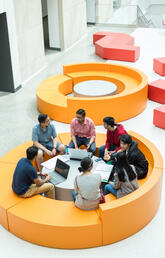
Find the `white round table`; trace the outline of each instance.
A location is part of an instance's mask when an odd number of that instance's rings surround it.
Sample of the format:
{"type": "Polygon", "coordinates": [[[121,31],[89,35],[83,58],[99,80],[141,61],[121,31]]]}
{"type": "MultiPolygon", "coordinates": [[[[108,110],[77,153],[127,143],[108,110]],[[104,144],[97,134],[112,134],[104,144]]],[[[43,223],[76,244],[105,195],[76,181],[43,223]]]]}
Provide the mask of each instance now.
{"type": "MultiPolygon", "coordinates": [[[[74,160],[70,160],[70,159],[66,162],[69,166],[70,164],[70,168],[67,179],[63,182],[59,184],[55,185],[55,199],[58,200],[73,201],[72,192],[74,188],[74,182],[75,178],[79,173],[78,167],[80,167],[80,161],[74,160]]],[[[94,171],[98,163],[94,161],[98,159],[98,157],[94,156],[92,158],[94,162],[93,163],[93,167],[92,171],[94,171]]],[[[53,169],[50,170],[45,167],[43,167],[42,172],[45,173],[49,173],[55,170],[53,169]]],[[[67,158],[68,158],[69,155],[62,155],[67,158]]],[[[103,161],[99,161],[99,162],[103,162],[104,163],[103,161]]],[[[54,166],[55,168],[55,165],[54,166]]]]}
{"type": "Polygon", "coordinates": [[[101,97],[105,96],[114,95],[116,94],[117,88],[115,84],[111,82],[103,80],[87,80],[89,81],[84,81],[79,83],[74,86],[73,92],[75,97],[101,97]]]}

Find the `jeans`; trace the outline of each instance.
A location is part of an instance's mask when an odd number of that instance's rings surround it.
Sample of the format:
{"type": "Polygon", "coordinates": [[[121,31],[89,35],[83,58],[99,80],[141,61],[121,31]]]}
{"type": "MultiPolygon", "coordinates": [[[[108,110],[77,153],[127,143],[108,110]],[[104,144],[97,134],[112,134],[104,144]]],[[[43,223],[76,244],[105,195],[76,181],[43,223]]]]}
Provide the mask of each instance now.
{"type": "Polygon", "coordinates": [[[75,190],[73,190],[72,193],[73,200],[75,203],[76,195],[75,190]]]}
{"type": "MultiPolygon", "coordinates": [[[[99,147],[99,157],[103,158],[104,157],[105,145],[101,145],[103,146],[99,147]]],[[[117,148],[119,147],[115,145],[111,145],[109,151],[113,151],[117,148]]]]}
{"type": "Polygon", "coordinates": [[[117,190],[110,184],[106,184],[104,190],[104,195],[108,195],[107,194],[111,193],[115,196],[117,196],[117,190]]]}
{"type": "MultiPolygon", "coordinates": [[[[90,138],[82,137],[74,136],[76,137],[76,141],[79,148],[81,145],[88,145],[90,141],[90,138]]],[[[89,151],[93,153],[93,155],[96,149],[96,143],[94,142],[90,145],[89,150],[89,151]]],[[[73,141],[71,140],[68,147],[71,148],[75,148],[73,141]]]]}

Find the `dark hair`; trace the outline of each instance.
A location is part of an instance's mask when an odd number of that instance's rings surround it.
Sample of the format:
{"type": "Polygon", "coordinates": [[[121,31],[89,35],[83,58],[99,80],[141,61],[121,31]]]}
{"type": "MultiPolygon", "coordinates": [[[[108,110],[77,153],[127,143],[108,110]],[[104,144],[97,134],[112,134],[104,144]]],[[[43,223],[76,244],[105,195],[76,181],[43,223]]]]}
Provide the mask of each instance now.
{"type": "Polygon", "coordinates": [[[76,114],[82,115],[82,117],[85,117],[86,113],[84,109],[80,109],[76,111],[76,114]]]}
{"type": "Polygon", "coordinates": [[[103,122],[111,126],[112,127],[114,127],[115,123],[114,118],[112,117],[105,117],[103,120],[103,122]]]}
{"type": "Polygon", "coordinates": [[[49,115],[43,114],[39,114],[38,119],[39,123],[44,123],[46,119],[48,116],[49,115]]]}
{"type": "Polygon", "coordinates": [[[28,160],[33,160],[35,156],[36,156],[38,152],[38,148],[34,146],[29,147],[26,151],[26,155],[28,160]]]}
{"type": "Polygon", "coordinates": [[[132,142],[132,137],[131,136],[127,134],[124,134],[120,136],[119,139],[121,141],[125,144],[131,144],[132,142]]]}
{"type": "Polygon", "coordinates": [[[82,159],[80,165],[82,166],[77,169],[81,172],[84,172],[88,170],[90,166],[91,167],[93,163],[93,160],[89,157],[84,158],[82,159]]]}
{"type": "Polygon", "coordinates": [[[124,151],[122,152],[117,153],[115,167],[115,171],[117,172],[119,179],[119,181],[124,182],[126,181],[125,176],[124,169],[127,174],[130,181],[131,181],[136,178],[136,175],[131,166],[129,165],[128,160],[126,154],[126,152],[124,151]]]}

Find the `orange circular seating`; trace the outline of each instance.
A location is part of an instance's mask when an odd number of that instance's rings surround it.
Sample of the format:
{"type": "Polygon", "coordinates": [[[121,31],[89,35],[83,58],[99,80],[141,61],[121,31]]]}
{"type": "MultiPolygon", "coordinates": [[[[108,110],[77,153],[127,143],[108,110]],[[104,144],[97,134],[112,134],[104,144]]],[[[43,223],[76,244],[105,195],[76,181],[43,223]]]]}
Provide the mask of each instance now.
{"type": "MultiPolygon", "coordinates": [[[[61,201],[49,199],[38,195],[25,199],[16,196],[12,191],[11,186],[14,169],[19,159],[25,156],[26,148],[32,144],[32,142],[28,142],[18,146],[9,152],[0,159],[0,177],[1,175],[0,186],[1,190],[0,195],[0,222],[8,231],[25,240],[42,246],[72,249],[94,247],[109,244],[125,238],[135,233],[146,225],[153,218],[157,211],[159,206],[161,195],[161,189],[163,164],[161,155],[156,147],[148,140],[135,132],[130,131],[129,133],[138,143],[139,147],[145,155],[149,162],[149,173],[145,179],[139,180],[140,188],[134,192],[122,198],[117,200],[109,194],[106,198],[107,202],[104,204],[100,204],[98,210],[88,211],[84,211],[75,207],[73,202],[61,201]]],[[[97,144],[102,145],[105,141],[105,134],[96,134],[97,144]]],[[[62,142],[65,144],[69,137],[69,133],[62,133],[58,135],[62,142]]]]}
{"type": "Polygon", "coordinates": [[[42,113],[46,113],[54,120],[66,123],[70,123],[75,116],[76,111],[81,107],[86,110],[87,116],[91,118],[95,123],[97,125],[102,124],[103,117],[109,116],[115,117],[116,122],[126,120],[135,116],[142,112],[146,107],[148,91],[148,84],[146,75],[139,70],[131,67],[114,64],[100,63],[85,63],[79,64],[67,65],[63,67],[64,74],[50,77],[40,83],[36,91],[38,110],[42,113]],[[90,97],[86,98],[67,96],[68,94],[72,93],[74,85],[85,80],[105,80],[114,83],[117,87],[117,95],[102,97],[90,97]]]}

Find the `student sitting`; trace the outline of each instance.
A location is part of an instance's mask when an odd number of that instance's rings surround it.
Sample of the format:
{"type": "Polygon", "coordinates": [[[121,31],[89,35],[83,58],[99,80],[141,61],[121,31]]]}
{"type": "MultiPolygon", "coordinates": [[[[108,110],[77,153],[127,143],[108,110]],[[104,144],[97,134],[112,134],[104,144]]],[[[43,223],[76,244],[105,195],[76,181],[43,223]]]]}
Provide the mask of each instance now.
{"type": "MultiPolygon", "coordinates": [[[[134,166],[137,174],[138,179],[141,179],[146,177],[148,172],[148,162],[145,157],[143,153],[139,150],[138,145],[136,141],[132,141],[132,137],[131,136],[127,134],[122,134],[124,135],[120,136],[120,147],[116,149],[116,152],[126,151],[126,153],[128,161],[129,164],[134,166]]],[[[115,156],[115,154],[114,152],[110,158],[110,156],[106,159],[109,160],[115,156]]]]}
{"type": "Polygon", "coordinates": [[[33,166],[32,163],[36,157],[39,149],[34,146],[30,147],[26,150],[26,152],[27,158],[23,158],[19,160],[15,169],[13,177],[12,188],[14,192],[15,193],[21,197],[25,197],[24,198],[33,196],[34,195],[41,193],[45,193],[46,197],[53,199],[55,199],[55,192],[54,185],[47,182],[50,180],[50,176],[46,174],[44,175],[44,179],[41,179],[38,175],[36,170],[33,166]]]}
{"type": "Polygon", "coordinates": [[[91,158],[87,157],[81,160],[81,166],[78,171],[83,172],[83,173],[75,178],[74,186],[75,190],[72,194],[75,202],[75,206],[81,209],[86,210],[93,210],[98,208],[100,201],[101,195],[100,190],[101,180],[101,176],[98,174],[92,174],[91,171],[93,167],[93,162],[91,158]]]}
{"type": "Polygon", "coordinates": [[[116,158],[114,169],[115,171],[114,176],[114,180],[112,183],[111,181],[105,186],[104,191],[104,195],[111,193],[117,197],[118,198],[124,197],[125,196],[134,191],[139,187],[138,184],[136,172],[134,167],[128,164],[128,162],[127,157],[125,152],[120,152],[116,155],[115,160],[116,158]]]}
{"type": "Polygon", "coordinates": [[[138,145],[136,141],[132,141],[132,137],[129,135],[125,134],[120,137],[120,144],[121,150],[116,150],[119,151],[126,151],[126,153],[128,161],[129,164],[134,165],[138,178],[139,179],[145,178],[147,176],[148,170],[148,162],[145,157],[143,153],[139,150],[138,145]]]}
{"type": "Polygon", "coordinates": [[[94,153],[96,149],[96,145],[95,140],[96,136],[95,127],[94,123],[90,118],[86,117],[86,113],[84,109],[78,109],[76,113],[76,118],[74,118],[71,122],[71,140],[69,144],[69,148],[72,148],[79,149],[80,146],[85,145],[87,150],[88,150],[94,154],[94,153]]]}
{"type": "MultiPolygon", "coordinates": [[[[119,137],[123,134],[125,134],[127,133],[122,124],[119,124],[115,123],[115,121],[113,117],[106,117],[103,119],[104,127],[106,130],[107,128],[107,133],[106,144],[100,147],[99,148],[99,157],[101,157],[101,158],[108,156],[106,155],[111,155],[115,150],[115,149],[119,147],[120,145],[119,137]]],[[[103,158],[105,159],[107,158],[103,158]]]]}

